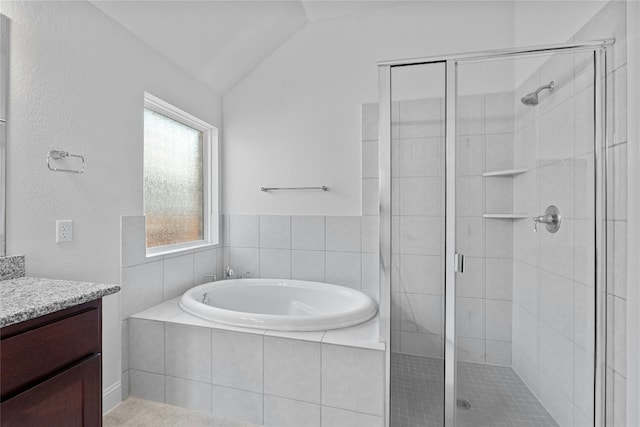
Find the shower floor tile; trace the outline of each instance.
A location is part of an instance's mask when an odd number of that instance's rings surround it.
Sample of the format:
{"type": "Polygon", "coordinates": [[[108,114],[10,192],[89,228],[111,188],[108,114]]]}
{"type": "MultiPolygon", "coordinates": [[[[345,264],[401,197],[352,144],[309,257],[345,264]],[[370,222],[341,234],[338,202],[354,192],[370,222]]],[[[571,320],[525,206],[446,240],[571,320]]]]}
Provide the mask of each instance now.
{"type": "MultiPolygon", "coordinates": [[[[468,401],[471,405],[470,409],[457,408],[457,425],[461,427],[517,426],[529,427],[538,426],[545,427],[558,426],[555,421],[511,368],[460,362],[458,366],[458,398],[468,401]]],[[[438,427],[443,425],[443,402],[444,360],[393,353],[391,359],[391,427],[438,427]]]]}

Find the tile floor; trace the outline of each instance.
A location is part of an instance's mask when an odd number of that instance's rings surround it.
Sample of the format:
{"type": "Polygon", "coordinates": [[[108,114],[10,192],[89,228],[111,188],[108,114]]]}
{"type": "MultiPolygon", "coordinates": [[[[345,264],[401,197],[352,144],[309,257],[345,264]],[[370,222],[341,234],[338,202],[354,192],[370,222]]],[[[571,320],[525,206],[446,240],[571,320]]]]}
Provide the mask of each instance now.
{"type": "MultiPolygon", "coordinates": [[[[511,368],[460,362],[458,366],[458,398],[467,400],[471,405],[470,409],[457,408],[457,424],[461,427],[503,426],[508,427],[550,427],[558,425],[511,368]]],[[[443,360],[437,359],[393,353],[391,360],[391,427],[435,427],[442,426],[443,414],[443,360]]]]}
{"type": "Polygon", "coordinates": [[[250,424],[217,418],[206,414],[162,403],[148,401],[134,397],[129,397],[121,404],[115,408],[103,417],[103,427],[255,427],[250,424]]]}

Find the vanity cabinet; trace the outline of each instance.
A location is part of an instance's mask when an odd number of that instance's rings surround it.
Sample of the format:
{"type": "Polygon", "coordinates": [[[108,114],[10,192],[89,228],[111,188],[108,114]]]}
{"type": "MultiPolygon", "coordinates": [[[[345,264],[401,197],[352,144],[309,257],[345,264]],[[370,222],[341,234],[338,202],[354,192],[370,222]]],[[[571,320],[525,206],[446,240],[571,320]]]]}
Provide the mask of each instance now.
{"type": "Polygon", "coordinates": [[[0,423],[3,427],[26,426],[34,427],[45,426],[86,427],[101,426],[102,421],[101,360],[101,298],[86,303],[9,326],[0,329],[0,423]]]}

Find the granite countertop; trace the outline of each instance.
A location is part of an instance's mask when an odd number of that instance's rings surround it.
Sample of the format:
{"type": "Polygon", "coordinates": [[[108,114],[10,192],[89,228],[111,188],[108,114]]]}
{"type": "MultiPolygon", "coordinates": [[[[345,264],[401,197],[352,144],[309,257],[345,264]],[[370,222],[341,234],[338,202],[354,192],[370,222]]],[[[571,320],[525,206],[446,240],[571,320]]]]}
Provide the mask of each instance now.
{"type": "Polygon", "coordinates": [[[104,296],[116,293],[120,290],[120,285],[106,284],[28,277],[23,277],[15,279],[0,281],[0,328],[67,308],[100,298],[104,296]]]}

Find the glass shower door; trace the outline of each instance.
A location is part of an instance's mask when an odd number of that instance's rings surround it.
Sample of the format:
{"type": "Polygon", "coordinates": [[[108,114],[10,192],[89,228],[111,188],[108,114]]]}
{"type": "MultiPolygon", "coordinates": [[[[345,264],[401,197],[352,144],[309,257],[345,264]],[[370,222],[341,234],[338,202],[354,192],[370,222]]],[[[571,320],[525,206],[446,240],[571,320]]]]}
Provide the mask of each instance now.
{"type": "Polygon", "coordinates": [[[563,52],[543,55],[461,61],[457,63],[455,142],[456,174],[456,214],[455,218],[456,252],[464,256],[464,271],[456,273],[456,426],[535,425],[594,425],[595,307],[595,125],[594,52],[563,52]]]}
{"type": "Polygon", "coordinates": [[[443,427],[444,389],[444,307],[444,203],[445,187],[444,176],[445,150],[444,119],[445,71],[444,62],[391,68],[391,75],[391,207],[392,250],[391,259],[391,329],[390,392],[391,408],[390,419],[392,427],[443,427]]]}

